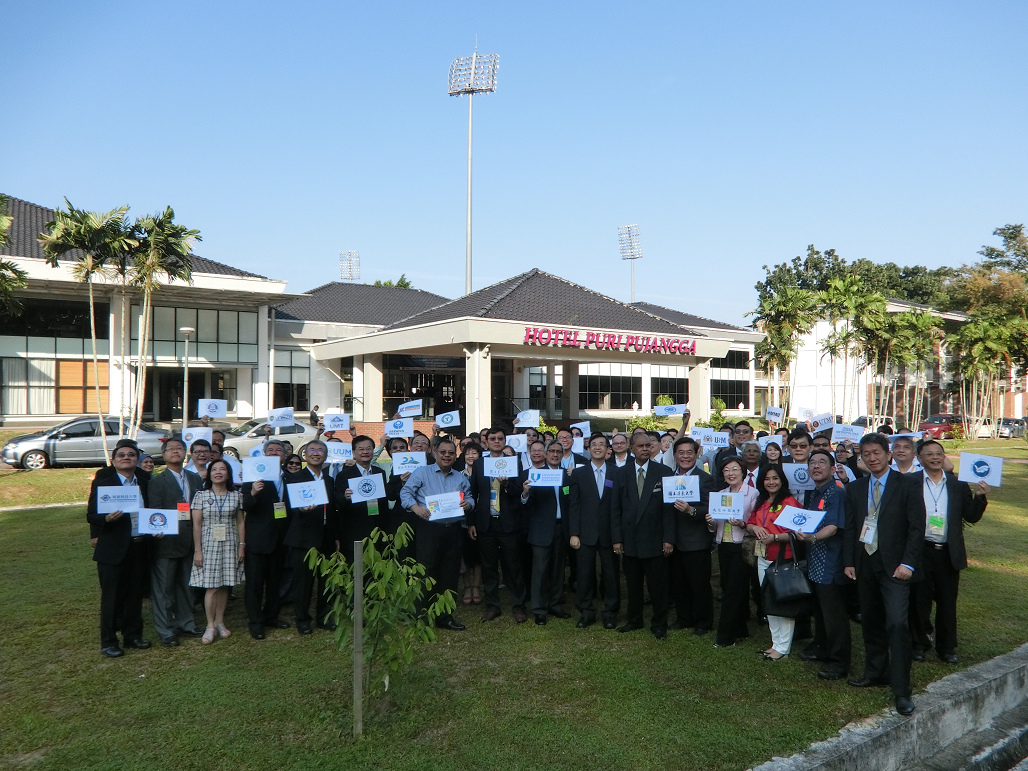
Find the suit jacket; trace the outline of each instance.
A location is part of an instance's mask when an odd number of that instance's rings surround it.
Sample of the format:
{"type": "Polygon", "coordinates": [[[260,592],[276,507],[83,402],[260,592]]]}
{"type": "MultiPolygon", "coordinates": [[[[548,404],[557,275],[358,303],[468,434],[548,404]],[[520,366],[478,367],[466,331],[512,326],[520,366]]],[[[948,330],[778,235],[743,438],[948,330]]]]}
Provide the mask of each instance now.
{"type": "MultiPolygon", "coordinates": [[[[878,552],[889,577],[901,563],[914,568],[913,580],[920,580],[921,553],[926,523],[926,517],[922,488],[911,478],[895,471],[890,471],[881,498],[878,522],[878,552]]],[[[865,545],[859,541],[859,535],[868,513],[869,486],[875,477],[868,475],[846,485],[847,509],[843,557],[844,566],[858,568],[858,549],[863,550],[865,545]]]]}
{"type": "MultiPolygon", "coordinates": [[[[287,490],[287,500],[288,526],[285,537],[285,545],[306,551],[312,548],[328,548],[324,542],[328,541],[334,552],[334,542],[338,539],[336,509],[334,498],[334,481],[323,468],[321,479],[330,503],[317,506],[309,512],[293,506],[287,490]]],[[[315,481],[309,469],[305,468],[298,472],[286,475],[285,482],[289,484],[315,481]]]]}
{"type": "MultiPolygon", "coordinates": [[[[378,516],[369,515],[369,502],[350,503],[345,496],[349,480],[362,476],[360,465],[345,465],[335,478],[334,496],[337,509],[337,519],[339,524],[340,540],[352,546],[352,542],[368,538],[375,527],[386,530],[393,526],[388,507],[388,495],[377,500],[378,516]]],[[[385,489],[386,477],[385,469],[372,462],[369,473],[382,475],[383,489],[385,489]]]]}
{"type": "MultiPolygon", "coordinates": [[[[178,503],[191,503],[194,495],[203,486],[203,481],[199,475],[189,470],[185,470],[188,498],[183,498],[182,491],[174,474],[167,468],[150,479],[148,487],[149,503],[150,508],[176,510],[178,503]]],[[[178,558],[194,554],[192,520],[179,519],[178,535],[166,535],[161,538],[155,538],[153,545],[153,557],[158,558],[178,558]]]]}
{"type": "MultiPolygon", "coordinates": [[[[705,519],[709,506],[709,495],[719,489],[715,478],[700,468],[698,464],[691,471],[691,475],[699,477],[700,501],[691,503],[691,512],[680,512],[674,509],[675,527],[673,543],[678,551],[709,551],[713,546],[714,534],[710,532],[705,519]]],[[[678,475],[677,467],[673,467],[673,475],[678,475]]]]}
{"type": "MultiPolygon", "coordinates": [[[[946,480],[947,498],[947,518],[948,522],[947,537],[951,562],[954,569],[959,571],[967,568],[967,562],[963,531],[964,522],[975,523],[981,520],[987,506],[986,496],[973,494],[970,484],[959,481],[956,475],[944,471],[946,480]]],[[[909,475],[923,491],[924,470],[909,475]]]]}
{"type": "Polygon", "coordinates": [[[612,536],[614,543],[622,543],[626,557],[651,558],[663,555],[663,542],[672,543],[676,535],[674,506],[663,502],[663,476],[674,476],[674,471],[660,463],[650,461],[644,478],[643,493],[639,496],[637,488],[637,463],[620,468],[620,493],[619,500],[612,513],[612,536]]]}
{"type": "Polygon", "coordinates": [[[578,536],[584,545],[610,548],[612,544],[611,512],[620,493],[620,475],[615,463],[608,461],[605,465],[605,480],[602,498],[597,489],[594,467],[591,461],[587,465],[574,470],[571,475],[569,531],[570,537],[578,536]]]}
{"type": "MultiPolygon", "coordinates": [[[[253,483],[244,483],[242,487],[243,508],[245,516],[246,552],[254,554],[272,554],[282,546],[288,522],[287,518],[275,518],[274,505],[280,501],[275,482],[265,481],[261,490],[255,495],[252,490],[253,483]]],[[[283,480],[283,496],[285,491],[283,480]]]]}
{"type": "Polygon", "coordinates": [[[522,506],[520,502],[521,490],[521,472],[519,459],[514,457],[509,459],[517,464],[518,472],[509,477],[500,485],[499,496],[499,517],[493,520],[491,506],[492,478],[485,476],[483,469],[485,464],[480,459],[473,464],[470,481],[475,502],[475,508],[467,516],[468,524],[475,526],[478,535],[494,531],[503,534],[512,534],[522,530],[522,506]]]}
{"type": "MultiPolygon", "coordinates": [[[[106,466],[97,471],[93,479],[87,505],[87,521],[90,525],[92,536],[99,540],[93,551],[93,560],[99,563],[110,564],[121,564],[128,553],[133,539],[131,518],[130,514],[124,514],[112,523],[105,520],[106,515],[97,512],[97,489],[102,486],[121,486],[122,482],[120,476],[113,466],[106,466]]],[[[148,490],[149,474],[139,469],[135,469],[135,478],[143,500],[144,507],[148,505],[148,490]]]]}
{"type": "MultiPolygon", "coordinates": [[[[570,516],[568,476],[565,472],[563,486],[558,488],[548,487],[540,487],[530,488],[524,508],[528,528],[527,541],[530,545],[547,547],[552,545],[555,538],[563,538],[566,542],[570,537],[570,516]],[[559,496],[561,518],[557,520],[557,504],[559,496]]],[[[518,485],[520,490],[528,477],[527,468],[519,477],[518,485]]]]}

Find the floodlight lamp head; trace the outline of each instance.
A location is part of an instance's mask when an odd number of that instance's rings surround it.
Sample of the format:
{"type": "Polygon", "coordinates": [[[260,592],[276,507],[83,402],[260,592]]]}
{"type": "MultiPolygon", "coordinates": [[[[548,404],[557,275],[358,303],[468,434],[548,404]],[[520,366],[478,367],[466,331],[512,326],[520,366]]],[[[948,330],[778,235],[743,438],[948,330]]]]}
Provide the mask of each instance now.
{"type": "Polygon", "coordinates": [[[621,259],[626,260],[632,260],[641,258],[643,256],[638,224],[632,224],[618,227],[619,244],[621,259]]]}
{"type": "Polygon", "coordinates": [[[492,92],[496,90],[496,75],[499,64],[499,54],[480,54],[476,52],[470,56],[457,58],[450,65],[448,84],[448,91],[451,96],[492,92]]]}
{"type": "Polygon", "coordinates": [[[359,252],[355,250],[339,251],[340,269],[340,279],[344,281],[357,281],[360,277],[360,263],[359,252]]]}

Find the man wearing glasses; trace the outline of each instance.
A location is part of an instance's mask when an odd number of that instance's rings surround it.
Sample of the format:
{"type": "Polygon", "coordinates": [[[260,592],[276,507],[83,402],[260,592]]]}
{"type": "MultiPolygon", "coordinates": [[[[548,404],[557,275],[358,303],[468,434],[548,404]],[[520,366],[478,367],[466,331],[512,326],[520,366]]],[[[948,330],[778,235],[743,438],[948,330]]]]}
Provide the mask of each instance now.
{"type": "Polygon", "coordinates": [[[721,471],[721,467],[725,460],[730,457],[738,457],[742,455],[742,448],[748,442],[753,441],[754,437],[753,429],[747,421],[744,420],[737,422],[731,431],[730,446],[719,451],[715,457],[715,463],[716,473],[719,483],[724,484],[724,479],[721,471]]]}

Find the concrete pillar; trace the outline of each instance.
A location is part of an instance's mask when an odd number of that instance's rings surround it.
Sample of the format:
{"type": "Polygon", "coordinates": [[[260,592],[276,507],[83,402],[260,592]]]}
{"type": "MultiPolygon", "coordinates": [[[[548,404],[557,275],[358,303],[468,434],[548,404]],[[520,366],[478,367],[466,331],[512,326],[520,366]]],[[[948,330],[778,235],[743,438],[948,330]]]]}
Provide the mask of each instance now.
{"type": "Polygon", "coordinates": [[[236,374],[236,385],[237,389],[236,410],[235,416],[240,419],[245,418],[251,418],[255,416],[252,400],[253,396],[253,375],[256,370],[248,367],[240,367],[235,370],[236,374]]]}
{"type": "Polygon", "coordinates": [[[258,359],[253,387],[253,417],[265,417],[271,407],[271,387],[274,364],[274,352],[270,332],[270,322],[268,316],[268,305],[261,305],[258,311],[258,359]]]}
{"type": "Polygon", "coordinates": [[[530,385],[530,364],[525,360],[515,359],[512,361],[513,373],[512,398],[518,406],[519,411],[529,407],[530,385]]]}
{"type": "Polygon", "coordinates": [[[692,421],[709,420],[711,412],[710,403],[710,368],[708,359],[696,364],[689,370],[689,404],[692,421]]]}
{"type": "Polygon", "coordinates": [[[364,356],[363,375],[363,390],[364,414],[363,419],[369,421],[383,421],[383,369],[382,354],[369,354],[364,356]]]}
{"type": "Polygon", "coordinates": [[[652,411],[654,397],[652,393],[651,366],[648,362],[641,363],[641,387],[640,410],[642,414],[646,414],[652,411]]]}
{"type": "Polygon", "coordinates": [[[466,372],[466,432],[473,432],[492,425],[492,404],[490,345],[474,344],[465,348],[466,372]]]}
{"type": "Polygon", "coordinates": [[[546,403],[543,411],[543,415],[548,418],[552,418],[556,408],[555,385],[556,387],[556,365],[553,361],[546,364],[546,371],[547,375],[546,382],[546,403]]]}
{"type": "Polygon", "coordinates": [[[562,417],[567,420],[578,420],[580,416],[579,371],[578,362],[564,361],[563,366],[562,417]]]}

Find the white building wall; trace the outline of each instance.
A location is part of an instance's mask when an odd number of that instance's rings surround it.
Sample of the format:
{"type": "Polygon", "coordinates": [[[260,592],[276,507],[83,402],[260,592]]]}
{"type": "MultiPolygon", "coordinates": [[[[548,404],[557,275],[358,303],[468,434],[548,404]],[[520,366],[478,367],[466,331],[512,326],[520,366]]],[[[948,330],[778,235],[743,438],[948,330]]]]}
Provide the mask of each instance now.
{"type": "Polygon", "coordinates": [[[833,332],[828,322],[822,321],[817,323],[812,331],[802,339],[798,356],[794,363],[795,379],[783,384],[793,387],[790,409],[794,417],[800,417],[800,410],[807,409],[813,410],[814,414],[827,413],[842,415],[844,422],[848,423],[860,416],[868,414],[867,387],[869,373],[858,358],[851,356],[848,362],[840,358],[834,360],[834,389],[832,368],[833,360],[822,352],[823,341],[833,332]]]}

